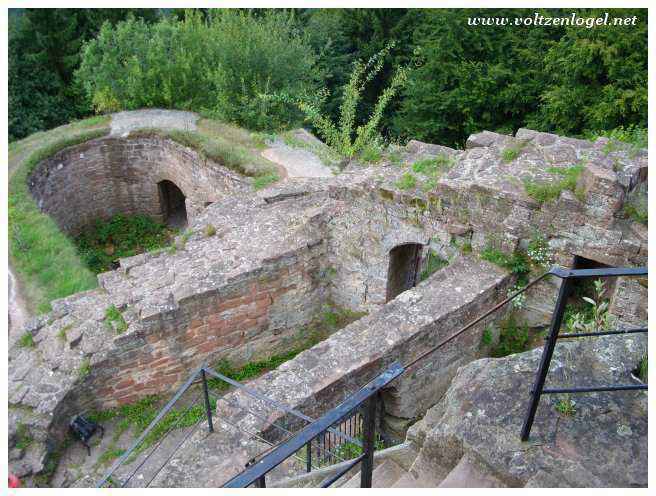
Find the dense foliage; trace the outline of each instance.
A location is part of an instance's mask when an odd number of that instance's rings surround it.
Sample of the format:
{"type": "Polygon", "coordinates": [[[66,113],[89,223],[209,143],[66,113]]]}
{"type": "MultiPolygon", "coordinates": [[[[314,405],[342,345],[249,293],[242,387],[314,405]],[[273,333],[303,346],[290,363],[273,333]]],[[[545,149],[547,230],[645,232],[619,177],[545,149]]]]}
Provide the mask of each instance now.
{"type": "Polygon", "coordinates": [[[145,215],[138,214],[133,216],[117,215],[107,220],[98,220],[90,226],[75,239],[75,243],[83,261],[92,272],[98,273],[113,269],[116,262],[119,258],[128,257],[141,253],[165,247],[170,243],[175,233],[145,215]]]}
{"type": "Polygon", "coordinates": [[[362,89],[352,130],[367,123],[386,88],[392,86],[399,69],[408,67],[406,83],[390,98],[377,121],[384,138],[394,140],[412,138],[449,145],[462,145],[469,134],[487,129],[510,133],[523,126],[570,135],[591,136],[618,128],[639,129],[647,127],[647,9],[560,9],[538,10],[544,16],[597,17],[608,11],[612,18],[638,16],[635,26],[469,26],[469,17],[532,17],[534,9],[343,9],[251,10],[25,9],[10,18],[10,137],[14,139],[89,113],[153,106],[194,110],[253,129],[275,130],[300,124],[304,117],[296,103],[309,100],[327,120],[338,123],[355,62],[365,63],[395,41],[375,75],[362,89]],[[324,101],[311,100],[321,94],[324,101]]]}

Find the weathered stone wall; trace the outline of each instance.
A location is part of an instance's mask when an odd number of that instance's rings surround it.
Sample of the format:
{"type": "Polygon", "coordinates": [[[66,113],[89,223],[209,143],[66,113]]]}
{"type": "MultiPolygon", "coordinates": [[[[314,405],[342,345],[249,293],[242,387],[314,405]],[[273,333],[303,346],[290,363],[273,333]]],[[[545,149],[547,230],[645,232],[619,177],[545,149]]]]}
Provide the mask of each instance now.
{"type": "Polygon", "coordinates": [[[156,136],[132,138],[128,136],[100,138],[83,144],[65,149],[37,165],[29,180],[30,190],[41,210],[51,216],[63,231],[74,234],[96,219],[105,219],[117,214],[145,214],[159,221],[164,221],[164,212],[158,188],[159,181],[168,180],[176,184],[186,197],[187,216],[191,221],[208,203],[215,202],[228,196],[249,191],[250,187],[247,179],[210,160],[203,158],[195,151],[171,140],[156,136]]]}

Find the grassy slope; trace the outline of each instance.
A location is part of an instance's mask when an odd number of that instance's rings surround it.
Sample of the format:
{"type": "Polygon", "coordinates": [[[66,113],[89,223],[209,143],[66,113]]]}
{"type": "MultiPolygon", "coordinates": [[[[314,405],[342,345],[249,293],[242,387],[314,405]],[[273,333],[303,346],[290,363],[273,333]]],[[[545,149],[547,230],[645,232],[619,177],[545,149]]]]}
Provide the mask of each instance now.
{"type": "MultiPolygon", "coordinates": [[[[18,281],[29,312],[33,314],[49,312],[51,300],[93,288],[97,285],[96,277],[81,261],[71,240],[60,231],[53,220],[40,212],[27,188],[27,178],[38,162],[62,149],[107,134],[109,129],[110,116],[97,116],[47,131],[37,133],[9,145],[9,260],[18,281]]],[[[196,149],[210,158],[244,175],[254,177],[254,188],[263,187],[280,179],[275,165],[259,155],[265,144],[259,136],[237,127],[208,119],[199,119],[197,132],[145,130],[141,133],[154,133],[165,136],[196,149]]]]}

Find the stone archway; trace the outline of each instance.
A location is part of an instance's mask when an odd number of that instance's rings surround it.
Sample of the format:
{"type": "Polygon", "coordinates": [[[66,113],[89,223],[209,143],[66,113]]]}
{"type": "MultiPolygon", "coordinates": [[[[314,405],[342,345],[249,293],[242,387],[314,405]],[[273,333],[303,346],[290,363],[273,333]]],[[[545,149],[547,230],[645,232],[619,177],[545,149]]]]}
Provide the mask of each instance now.
{"type": "Polygon", "coordinates": [[[176,184],[168,180],[163,180],[158,183],[158,188],[161,207],[164,221],[168,226],[178,228],[183,228],[187,226],[186,198],[184,194],[176,184]]]}
{"type": "Polygon", "coordinates": [[[403,292],[415,286],[417,282],[422,249],[422,245],[417,243],[409,243],[397,246],[389,252],[389,266],[387,280],[387,288],[386,301],[390,301],[403,292]]]}

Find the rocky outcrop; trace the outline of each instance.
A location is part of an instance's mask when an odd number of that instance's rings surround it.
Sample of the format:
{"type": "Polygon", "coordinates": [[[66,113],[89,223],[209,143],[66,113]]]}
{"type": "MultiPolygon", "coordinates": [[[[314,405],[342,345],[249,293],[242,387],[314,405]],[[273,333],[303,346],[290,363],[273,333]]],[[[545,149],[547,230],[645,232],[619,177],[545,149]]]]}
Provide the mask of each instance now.
{"type": "MultiPolygon", "coordinates": [[[[482,471],[511,487],[647,487],[647,391],[637,391],[572,395],[574,412],[568,416],[558,412],[557,405],[568,398],[562,395],[543,395],[529,441],[524,443],[519,436],[541,350],[536,350],[500,359],[482,359],[461,367],[444,398],[428,412],[423,420],[411,428],[407,438],[420,453],[410,472],[440,472],[455,468],[465,456],[479,464],[482,471]]],[[[620,384],[633,384],[632,371],[646,350],[646,335],[632,335],[580,339],[558,343],[547,382],[548,387],[620,384]]]]}

